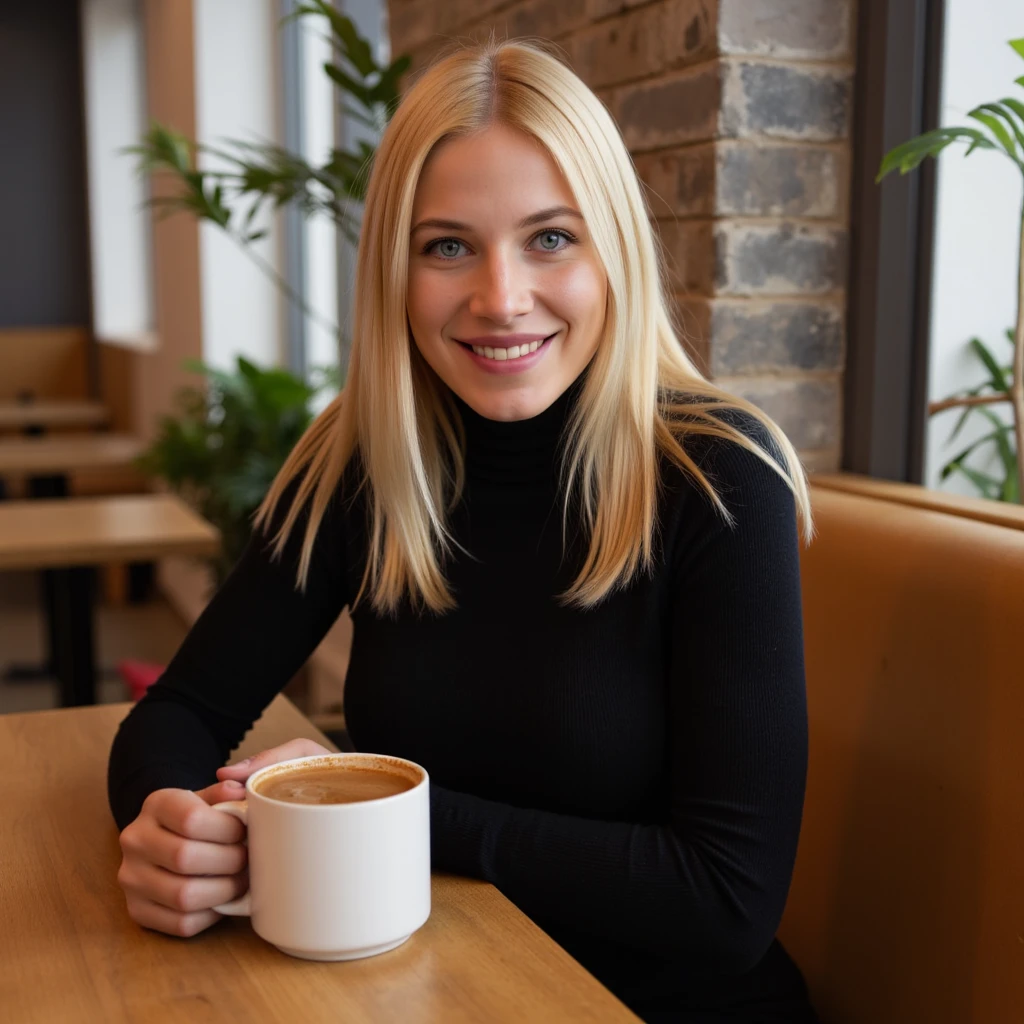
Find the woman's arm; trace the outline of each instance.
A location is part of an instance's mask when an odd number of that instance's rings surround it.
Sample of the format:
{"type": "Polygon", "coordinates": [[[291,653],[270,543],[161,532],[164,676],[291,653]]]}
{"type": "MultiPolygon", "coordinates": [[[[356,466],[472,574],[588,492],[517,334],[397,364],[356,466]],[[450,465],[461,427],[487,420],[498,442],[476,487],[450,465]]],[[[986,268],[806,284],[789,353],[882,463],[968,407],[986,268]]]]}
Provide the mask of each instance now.
{"type": "Polygon", "coordinates": [[[703,499],[688,499],[674,550],[671,653],[668,701],[670,740],[670,804],[668,820],[658,824],[600,821],[520,808],[433,787],[433,846],[436,867],[490,880],[523,909],[540,920],[633,947],[741,973],[759,961],[775,934],[789,887],[800,826],[806,769],[806,721],[797,533],[793,500],[783,480],[755,457],[733,445],[721,447],[709,467],[737,523],[730,529],[703,499]]]}
{"type": "MultiPolygon", "coordinates": [[[[306,520],[300,517],[280,560],[271,558],[267,537],[257,534],[230,575],[193,627],[164,674],[122,723],[112,746],[108,771],[108,797],[119,829],[135,819],[148,793],[165,788],[197,789],[215,782],[215,773],[269,703],[307,659],[348,602],[340,551],[338,502],[328,508],[318,534],[305,591],[296,590],[296,571],[306,520]]],[[[282,499],[282,514],[295,489],[282,499]]]]}

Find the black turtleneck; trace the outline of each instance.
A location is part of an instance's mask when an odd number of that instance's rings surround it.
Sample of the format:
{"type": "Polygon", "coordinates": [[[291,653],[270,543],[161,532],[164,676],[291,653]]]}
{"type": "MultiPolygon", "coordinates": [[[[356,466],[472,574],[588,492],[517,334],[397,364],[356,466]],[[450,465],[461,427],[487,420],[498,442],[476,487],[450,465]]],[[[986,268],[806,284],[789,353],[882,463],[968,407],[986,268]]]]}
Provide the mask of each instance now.
{"type": "MultiPolygon", "coordinates": [[[[647,1021],[812,1021],[801,978],[774,938],[790,883],[801,817],[806,763],[806,728],[797,533],[792,495],[776,473],[734,443],[699,438],[691,449],[736,519],[731,527],[680,470],[663,465],[656,570],[587,610],[567,607],[557,599],[576,576],[583,543],[570,528],[564,552],[559,474],[560,442],[575,388],[538,417],[512,424],[489,421],[460,405],[466,432],[466,489],[450,523],[457,545],[445,570],[459,607],[446,614],[379,616],[363,603],[353,613],[354,641],[345,691],[346,724],[357,749],[397,754],[422,764],[430,772],[434,868],[490,880],[647,1021]]],[[[255,540],[191,631],[162,678],[125,720],[113,744],[109,771],[110,803],[120,828],[135,818],[147,793],[162,787],[202,788],[310,653],[359,587],[364,562],[365,507],[339,494],[319,531],[307,587],[302,593],[294,585],[301,528],[280,560],[269,559],[265,540],[255,540]]]]}

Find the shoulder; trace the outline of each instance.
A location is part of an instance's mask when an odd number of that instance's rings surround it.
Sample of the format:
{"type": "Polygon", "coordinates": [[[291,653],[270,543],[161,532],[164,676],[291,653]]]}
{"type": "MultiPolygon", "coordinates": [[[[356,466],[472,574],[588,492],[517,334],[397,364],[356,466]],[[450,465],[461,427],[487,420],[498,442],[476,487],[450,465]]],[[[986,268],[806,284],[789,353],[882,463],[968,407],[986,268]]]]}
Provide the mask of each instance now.
{"type": "MultiPolygon", "coordinates": [[[[792,503],[786,460],[781,449],[764,421],[749,411],[739,408],[718,405],[708,399],[681,397],[680,407],[695,411],[678,413],[667,419],[667,424],[692,466],[705,477],[728,507],[730,497],[751,493],[786,495],[788,504],[792,503]],[[724,432],[707,432],[707,425],[725,427],[724,432]]],[[[694,472],[666,454],[662,460],[663,482],[672,490],[705,492],[694,472]]]]}

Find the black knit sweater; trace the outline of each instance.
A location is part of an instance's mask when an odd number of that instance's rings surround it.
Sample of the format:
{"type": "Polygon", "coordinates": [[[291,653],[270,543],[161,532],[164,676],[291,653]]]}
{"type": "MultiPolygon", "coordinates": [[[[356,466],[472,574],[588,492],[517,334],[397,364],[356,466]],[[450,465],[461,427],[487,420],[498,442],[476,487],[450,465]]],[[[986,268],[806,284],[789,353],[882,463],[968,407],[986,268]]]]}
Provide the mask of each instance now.
{"type": "MultiPolygon", "coordinates": [[[[799,973],[774,939],[790,883],[800,824],[806,765],[806,725],[797,532],[793,498],[779,475],[736,444],[697,438],[690,447],[736,520],[731,526],[681,471],[663,465],[655,570],[585,611],[559,601],[581,565],[585,542],[571,528],[564,540],[559,480],[560,442],[575,388],[533,420],[497,424],[460,405],[467,436],[467,483],[451,524],[458,546],[444,568],[459,607],[447,614],[376,615],[365,601],[354,611],[354,642],[345,691],[346,724],[357,749],[403,755],[430,772],[433,867],[491,881],[641,1016],[650,1021],[813,1021],[799,973]]],[[[160,787],[202,788],[357,593],[365,560],[366,518],[362,499],[338,493],[319,532],[306,591],[294,587],[301,528],[279,561],[268,557],[265,539],[255,540],[190,633],[165,673],[124,722],[114,742],[109,767],[109,801],[120,828],[134,820],[147,794],[160,787]]]]}

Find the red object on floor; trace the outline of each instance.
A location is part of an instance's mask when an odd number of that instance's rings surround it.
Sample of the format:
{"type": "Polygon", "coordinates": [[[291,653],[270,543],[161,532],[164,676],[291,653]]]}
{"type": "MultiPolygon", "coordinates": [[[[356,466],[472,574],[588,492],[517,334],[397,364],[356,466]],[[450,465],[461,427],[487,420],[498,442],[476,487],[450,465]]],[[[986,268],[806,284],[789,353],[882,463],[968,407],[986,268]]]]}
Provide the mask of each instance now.
{"type": "Polygon", "coordinates": [[[141,699],[152,684],[162,675],[166,666],[134,660],[123,660],[116,665],[118,673],[123,681],[130,690],[133,702],[141,699]]]}

